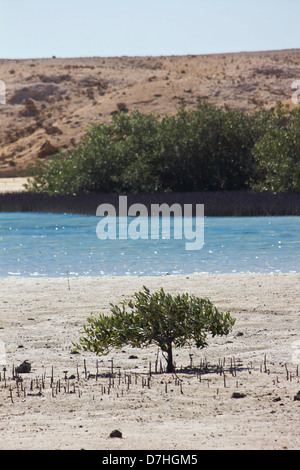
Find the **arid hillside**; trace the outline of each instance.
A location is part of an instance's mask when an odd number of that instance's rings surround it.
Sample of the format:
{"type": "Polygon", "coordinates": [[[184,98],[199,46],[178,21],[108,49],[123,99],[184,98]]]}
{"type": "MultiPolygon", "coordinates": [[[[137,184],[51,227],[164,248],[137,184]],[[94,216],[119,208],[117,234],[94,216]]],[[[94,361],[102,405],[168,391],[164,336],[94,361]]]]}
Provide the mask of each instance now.
{"type": "Polygon", "coordinates": [[[271,107],[278,101],[292,103],[292,83],[296,80],[300,80],[300,48],[295,50],[209,55],[168,56],[156,57],[83,58],[65,59],[61,58],[16,60],[0,60],[0,78],[6,84],[6,104],[0,104],[1,119],[0,134],[1,147],[0,152],[0,177],[24,176],[30,174],[28,166],[37,160],[46,158],[56,153],[59,148],[71,149],[84,135],[89,124],[110,120],[112,113],[138,110],[143,112],[166,113],[171,114],[176,112],[180,104],[184,103],[189,107],[194,107],[200,102],[204,100],[217,104],[247,111],[259,107],[271,107]]]}

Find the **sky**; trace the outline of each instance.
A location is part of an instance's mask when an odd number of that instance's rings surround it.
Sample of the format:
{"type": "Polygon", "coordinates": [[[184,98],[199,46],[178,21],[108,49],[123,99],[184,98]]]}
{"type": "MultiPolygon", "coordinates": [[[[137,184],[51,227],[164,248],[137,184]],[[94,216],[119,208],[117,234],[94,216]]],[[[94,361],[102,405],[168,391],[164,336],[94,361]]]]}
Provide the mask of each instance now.
{"type": "Polygon", "coordinates": [[[0,58],[45,58],[49,57],[140,56],[203,54],[300,48],[300,0],[105,0],[53,0],[49,1],[37,0],[0,0],[0,58]]]}

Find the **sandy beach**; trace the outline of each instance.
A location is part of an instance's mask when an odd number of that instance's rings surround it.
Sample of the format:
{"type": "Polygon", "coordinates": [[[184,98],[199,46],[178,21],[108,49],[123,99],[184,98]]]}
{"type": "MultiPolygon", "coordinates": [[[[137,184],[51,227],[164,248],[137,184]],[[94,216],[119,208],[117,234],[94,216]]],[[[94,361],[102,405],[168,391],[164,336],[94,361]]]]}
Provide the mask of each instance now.
{"type": "Polygon", "coordinates": [[[21,192],[26,191],[25,187],[24,189],[24,184],[26,184],[28,179],[27,177],[13,177],[11,178],[0,178],[0,193],[21,192]]]}
{"type": "Polygon", "coordinates": [[[300,449],[300,402],[294,398],[300,390],[298,365],[300,361],[300,274],[270,274],[266,275],[232,274],[149,277],[26,278],[1,278],[0,315],[1,375],[0,388],[0,449],[105,449],[134,450],[271,449],[300,449]],[[209,346],[202,350],[185,348],[175,351],[177,375],[162,373],[155,366],[155,359],[164,360],[155,346],[145,349],[134,349],[127,347],[98,358],[90,353],[71,354],[73,341],[78,341],[83,324],[91,313],[108,312],[110,302],[117,303],[140,289],[144,285],[155,291],[161,287],[172,294],[187,292],[210,299],[222,311],[228,311],[237,319],[233,331],[226,337],[209,338],[209,346]],[[26,360],[31,364],[31,373],[21,374],[22,382],[13,379],[13,369],[26,360]],[[116,429],[121,430],[122,438],[110,438],[109,434],[116,429]],[[224,373],[218,370],[221,363],[224,373]]]}

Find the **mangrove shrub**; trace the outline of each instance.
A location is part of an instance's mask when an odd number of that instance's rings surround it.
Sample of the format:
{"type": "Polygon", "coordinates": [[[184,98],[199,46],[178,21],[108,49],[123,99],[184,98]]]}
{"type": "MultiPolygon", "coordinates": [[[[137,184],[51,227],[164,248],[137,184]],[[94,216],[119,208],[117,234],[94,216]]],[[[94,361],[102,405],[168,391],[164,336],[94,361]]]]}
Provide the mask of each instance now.
{"type": "Polygon", "coordinates": [[[260,110],[250,113],[235,110],[223,109],[207,103],[202,103],[195,109],[180,108],[175,116],[148,114],[135,111],[131,113],[118,113],[113,116],[111,122],[90,126],[84,139],[72,150],[60,152],[55,156],[41,163],[36,170],[36,174],[28,186],[28,190],[57,194],[75,194],[83,192],[97,192],[127,194],[140,193],[263,189],[282,192],[290,191],[295,192],[299,191],[300,131],[299,127],[300,110],[288,111],[279,106],[271,110],[260,110]]]}
{"type": "Polygon", "coordinates": [[[98,355],[106,354],[113,348],[120,348],[126,345],[139,348],[154,344],[161,348],[167,362],[167,372],[173,372],[175,368],[173,358],[173,347],[182,347],[186,345],[202,348],[207,345],[207,335],[227,335],[236,321],[227,313],[223,314],[208,300],[196,297],[187,293],[173,297],[162,289],[152,294],[144,285],[144,290],[135,294],[133,299],[123,302],[119,305],[111,305],[111,316],[101,314],[89,317],[83,331],[79,343],[75,345],[76,349],[94,352],[98,355]]]}

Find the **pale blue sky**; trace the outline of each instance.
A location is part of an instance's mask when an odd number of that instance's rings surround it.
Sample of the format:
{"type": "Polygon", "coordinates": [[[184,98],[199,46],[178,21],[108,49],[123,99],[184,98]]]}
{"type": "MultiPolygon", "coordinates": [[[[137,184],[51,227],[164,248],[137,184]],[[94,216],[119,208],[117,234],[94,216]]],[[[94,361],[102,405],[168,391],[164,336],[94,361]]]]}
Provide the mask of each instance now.
{"type": "Polygon", "coordinates": [[[204,54],[294,48],[300,48],[300,0],[135,0],[53,0],[49,1],[35,0],[0,0],[0,58],[29,58],[50,57],[111,56],[204,54]]]}

